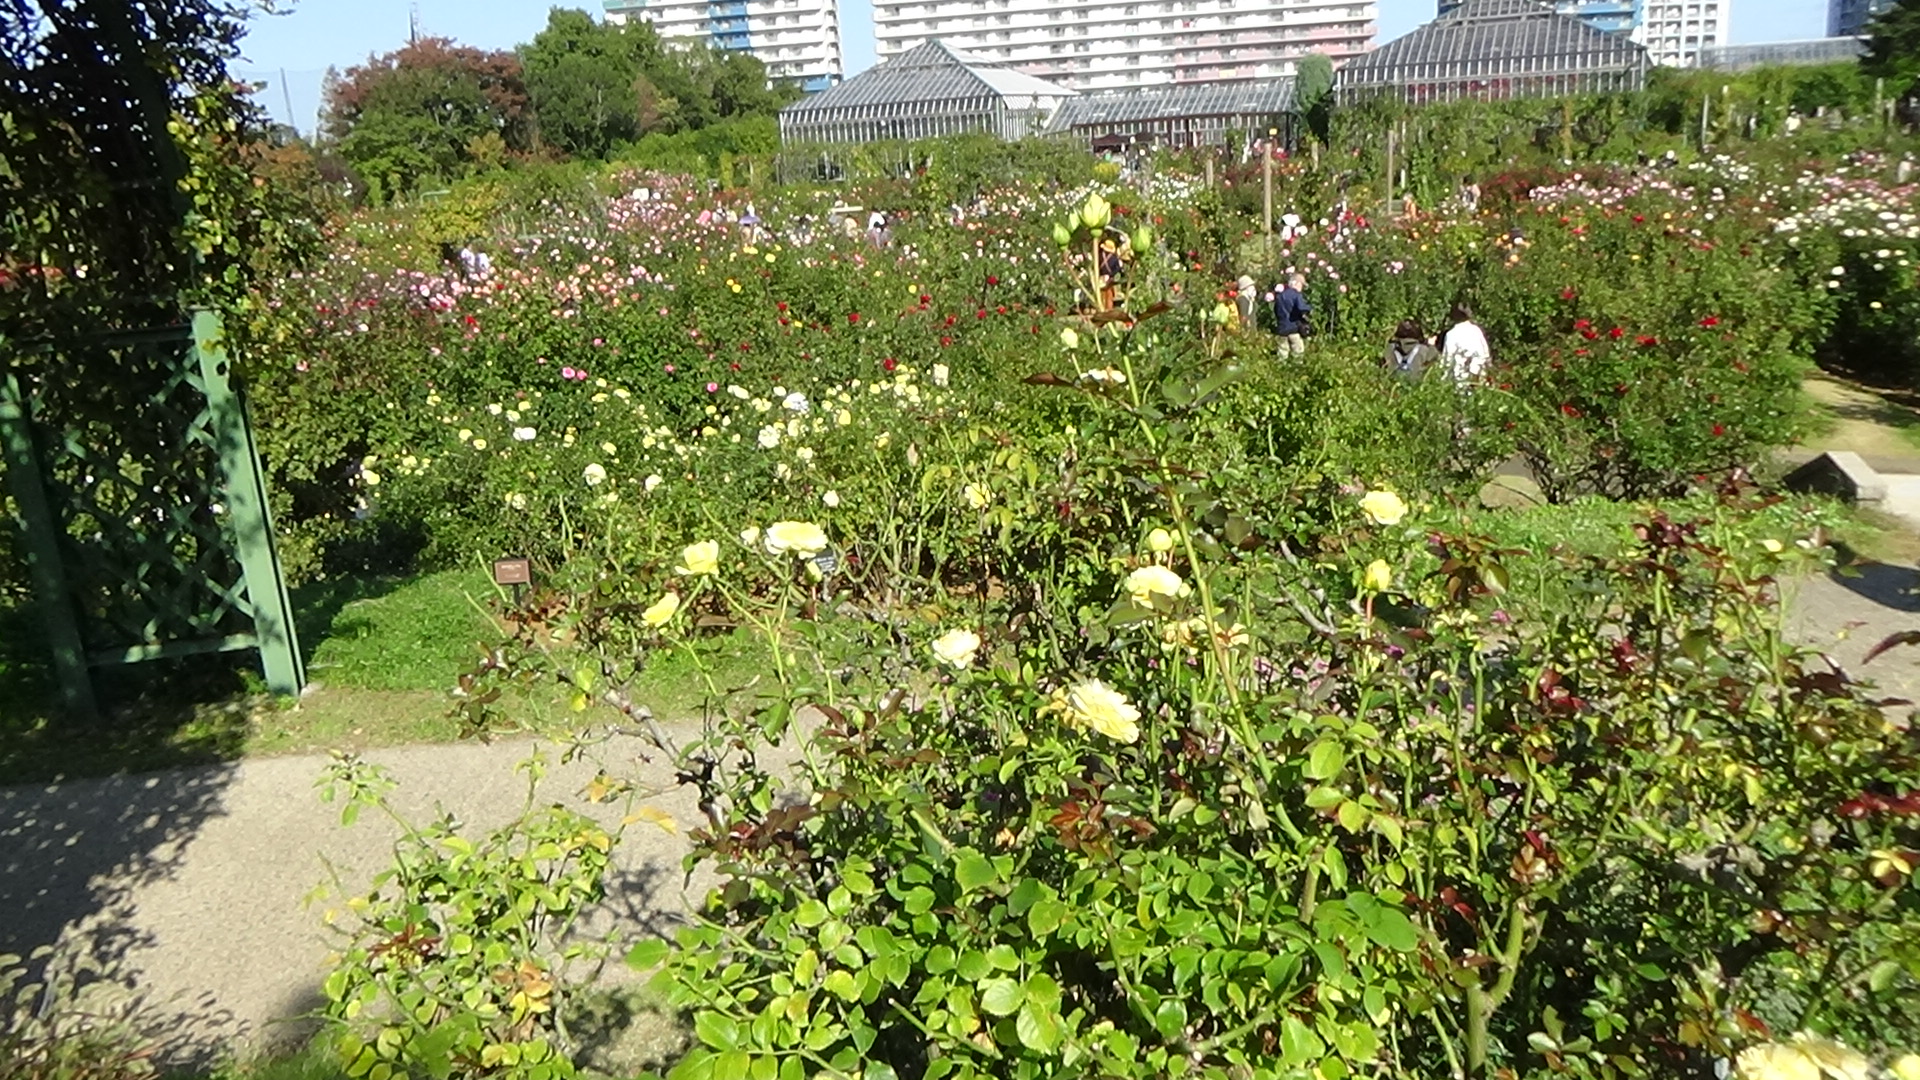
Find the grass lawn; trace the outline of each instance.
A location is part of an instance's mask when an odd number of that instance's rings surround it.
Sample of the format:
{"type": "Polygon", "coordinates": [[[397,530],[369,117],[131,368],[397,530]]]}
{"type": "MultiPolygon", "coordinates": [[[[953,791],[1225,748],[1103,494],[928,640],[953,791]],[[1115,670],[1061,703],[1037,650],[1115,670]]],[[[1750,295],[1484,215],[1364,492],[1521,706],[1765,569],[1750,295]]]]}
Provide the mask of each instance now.
{"type": "MultiPolygon", "coordinates": [[[[453,740],[459,733],[448,691],[479,659],[481,644],[499,639],[490,614],[498,593],[483,571],[459,568],[406,578],[342,580],[303,586],[292,594],[311,687],[297,702],[261,694],[250,654],[200,657],[105,675],[104,720],[96,727],[79,727],[57,717],[30,610],[16,609],[0,614],[0,784],[218,762],[250,755],[363,749],[375,746],[453,740]]],[[[686,658],[670,653],[647,670],[635,695],[663,718],[696,716],[703,704],[703,684],[686,658]]],[[[533,691],[501,702],[509,720],[530,730],[549,731],[616,719],[608,710],[573,713],[557,695],[533,691]]],[[[711,656],[719,686],[736,687],[752,680],[751,642],[722,640],[711,656]]]]}

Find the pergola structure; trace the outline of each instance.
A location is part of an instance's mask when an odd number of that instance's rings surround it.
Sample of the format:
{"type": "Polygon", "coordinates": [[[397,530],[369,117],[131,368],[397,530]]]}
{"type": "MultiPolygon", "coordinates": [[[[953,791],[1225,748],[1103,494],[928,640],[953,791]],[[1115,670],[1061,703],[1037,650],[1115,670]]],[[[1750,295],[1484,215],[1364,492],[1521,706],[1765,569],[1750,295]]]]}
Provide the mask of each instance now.
{"type": "Polygon", "coordinates": [[[1486,100],[1632,91],[1643,88],[1650,63],[1646,50],[1623,34],[1602,31],[1537,0],[1467,0],[1449,13],[1342,66],[1336,80],[1338,103],[1347,106],[1384,94],[1415,104],[1471,99],[1486,100]]]}
{"type": "Polygon", "coordinates": [[[895,140],[907,141],[981,131],[1009,141],[1041,132],[1055,109],[1077,92],[982,60],[933,39],[828,90],[813,95],[783,109],[779,115],[782,143],[862,143],[895,140]]]}
{"type": "Polygon", "coordinates": [[[1230,131],[1261,135],[1277,129],[1288,146],[1292,143],[1295,113],[1292,78],[1258,81],[1201,83],[1084,95],[1067,100],[1054,115],[1048,129],[1051,134],[1070,134],[1086,139],[1097,149],[1138,142],[1159,144],[1178,148],[1223,145],[1230,131]]]}

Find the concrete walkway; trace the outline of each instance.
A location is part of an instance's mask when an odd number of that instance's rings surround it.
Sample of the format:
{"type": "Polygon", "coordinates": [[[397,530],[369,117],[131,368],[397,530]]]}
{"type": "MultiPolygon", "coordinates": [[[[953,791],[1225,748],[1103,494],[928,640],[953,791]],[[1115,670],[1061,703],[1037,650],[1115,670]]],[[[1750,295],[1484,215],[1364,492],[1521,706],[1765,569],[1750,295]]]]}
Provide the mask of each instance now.
{"type": "MultiPolygon", "coordinates": [[[[57,941],[109,980],[136,989],[171,1062],[205,1066],[223,1054],[283,1047],[304,1037],[313,1025],[287,1021],[315,1011],[330,951],[321,902],[305,902],[333,867],[350,886],[361,886],[389,863],[398,827],[378,813],[364,813],[353,828],[341,827],[338,805],[322,804],[315,786],[329,762],[322,756],[290,756],[155,773],[0,789],[0,953],[26,954],[57,941]]],[[[606,905],[632,931],[664,930],[711,881],[683,882],[686,830],[703,822],[690,789],[674,788],[671,769],[640,739],[617,736],[595,750],[609,772],[664,791],[640,802],[672,815],[675,832],[647,822],[632,825],[617,852],[606,905]]],[[[369,753],[366,760],[387,767],[400,785],[391,800],[404,816],[422,823],[444,811],[466,823],[472,836],[508,821],[523,808],[528,782],[515,768],[536,748],[531,742],[411,746],[369,753]]],[[[592,805],[579,795],[599,767],[594,762],[552,763],[539,804],[560,802],[613,824],[625,808],[619,803],[592,805]]]]}

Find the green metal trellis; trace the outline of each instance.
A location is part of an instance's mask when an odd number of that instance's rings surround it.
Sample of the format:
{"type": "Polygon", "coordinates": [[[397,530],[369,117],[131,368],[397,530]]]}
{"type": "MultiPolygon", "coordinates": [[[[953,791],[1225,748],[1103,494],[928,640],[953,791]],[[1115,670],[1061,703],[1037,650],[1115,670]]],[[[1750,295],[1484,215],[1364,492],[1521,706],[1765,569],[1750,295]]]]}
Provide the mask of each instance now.
{"type": "Polygon", "coordinates": [[[192,306],[206,280],[218,276],[186,229],[206,212],[189,192],[204,190],[177,139],[193,125],[180,102],[222,85],[219,35],[232,30],[192,3],[136,6],[120,0],[38,0],[42,33],[6,41],[7,141],[20,161],[0,161],[0,176],[16,180],[4,221],[36,260],[60,272],[57,288],[36,277],[40,311],[0,327],[0,449],[64,706],[70,714],[97,714],[92,675],[97,668],[200,653],[258,648],[270,690],[299,692],[304,676],[290,605],[274,546],[260,462],[218,311],[192,306]]]}
{"type": "Polygon", "coordinates": [[[91,341],[128,380],[104,409],[89,411],[71,390],[17,367],[0,386],[0,424],[9,484],[21,521],[26,557],[52,649],[64,707],[72,714],[95,714],[92,669],[205,652],[258,648],[269,689],[297,694],[304,681],[303,667],[267,511],[264,482],[243,397],[233,384],[218,313],[200,310],[190,324],[99,336],[91,341]],[[129,388],[139,407],[122,404],[129,388]]]}

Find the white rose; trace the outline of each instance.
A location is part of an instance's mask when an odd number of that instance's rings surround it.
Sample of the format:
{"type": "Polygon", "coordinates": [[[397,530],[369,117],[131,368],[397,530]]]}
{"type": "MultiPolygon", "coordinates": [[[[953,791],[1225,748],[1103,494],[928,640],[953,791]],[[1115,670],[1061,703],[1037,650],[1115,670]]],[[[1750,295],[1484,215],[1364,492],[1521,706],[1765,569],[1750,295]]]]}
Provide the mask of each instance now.
{"type": "Polygon", "coordinates": [[[972,665],[981,642],[978,635],[966,629],[956,629],[943,634],[932,643],[932,651],[940,661],[957,670],[962,670],[972,665]]]}

